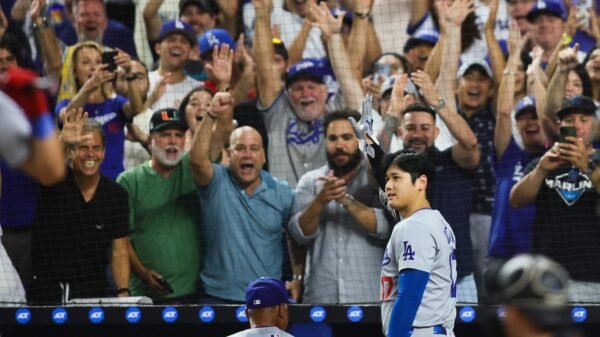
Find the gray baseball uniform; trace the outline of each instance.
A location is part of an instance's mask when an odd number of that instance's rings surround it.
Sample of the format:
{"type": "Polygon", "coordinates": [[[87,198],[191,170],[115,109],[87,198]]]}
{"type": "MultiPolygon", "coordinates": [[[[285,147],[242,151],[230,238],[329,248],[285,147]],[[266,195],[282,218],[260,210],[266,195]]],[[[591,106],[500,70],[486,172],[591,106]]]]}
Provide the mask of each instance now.
{"type": "Polygon", "coordinates": [[[293,337],[292,335],[276,327],[257,327],[255,328],[251,328],[234,334],[227,337],[293,337]]]}
{"type": "Polygon", "coordinates": [[[394,228],[385,252],[381,275],[381,312],[384,333],[387,337],[392,310],[398,294],[398,282],[399,272],[405,269],[413,269],[426,272],[430,274],[424,293],[413,324],[415,331],[434,326],[441,325],[448,331],[447,335],[451,335],[456,315],[456,264],[455,253],[456,243],[454,234],[451,228],[439,211],[430,209],[421,209],[399,222],[394,228]]]}

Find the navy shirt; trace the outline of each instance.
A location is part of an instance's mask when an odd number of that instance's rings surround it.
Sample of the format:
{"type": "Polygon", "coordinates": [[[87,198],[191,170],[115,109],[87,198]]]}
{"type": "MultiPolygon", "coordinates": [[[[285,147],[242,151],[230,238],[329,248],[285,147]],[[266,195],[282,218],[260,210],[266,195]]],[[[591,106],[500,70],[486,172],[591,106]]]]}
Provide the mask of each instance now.
{"type": "Polygon", "coordinates": [[[469,118],[461,110],[459,112],[467,122],[477,139],[480,151],[480,162],[478,167],[473,173],[473,212],[478,213],[491,215],[495,191],[494,164],[494,150],[493,143],[495,123],[495,117],[491,105],[487,104],[485,108],[472,114],[469,118]]]}
{"type": "Polygon", "coordinates": [[[23,173],[22,171],[12,168],[4,161],[0,161],[0,168],[2,183],[2,188],[0,198],[0,223],[3,228],[21,228],[31,226],[33,223],[39,191],[39,187],[37,182],[23,173]]]}
{"type": "MultiPolygon", "coordinates": [[[[133,34],[129,28],[123,24],[117,21],[109,19],[107,27],[103,37],[102,44],[105,46],[112,48],[119,48],[126,52],[133,58],[137,58],[137,52],[133,38],[133,34]]],[[[76,30],[68,20],[64,20],[59,24],[54,24],[55,35],[64,43],[69,46],[76,44],[78,41],[76,30]]]]}

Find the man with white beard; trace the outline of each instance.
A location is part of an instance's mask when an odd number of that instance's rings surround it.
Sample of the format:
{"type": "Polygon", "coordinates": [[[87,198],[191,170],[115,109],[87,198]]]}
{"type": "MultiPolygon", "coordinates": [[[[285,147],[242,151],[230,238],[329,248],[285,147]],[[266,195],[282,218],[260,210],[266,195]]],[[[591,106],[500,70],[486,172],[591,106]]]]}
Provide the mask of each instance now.
{"type": "Polygon", "coordinates": [[[191,171],[188,154],[184,153],[185,133],[188,128],[182,113],[175,109],[161,109],[154,112],[150,121],[150,132],[149,139],[151,159],[147,164],[140,165],[121,174],[116,180],[129,192],[130,221],[130,241],[129,250],[131,267],[133,271],[129,288],[132,296],[147,296],[152,298],[155,303],[189,303],[196,300],[196,287],[200,266],[200,255],[198,235],[198,199],[191,171]]]}

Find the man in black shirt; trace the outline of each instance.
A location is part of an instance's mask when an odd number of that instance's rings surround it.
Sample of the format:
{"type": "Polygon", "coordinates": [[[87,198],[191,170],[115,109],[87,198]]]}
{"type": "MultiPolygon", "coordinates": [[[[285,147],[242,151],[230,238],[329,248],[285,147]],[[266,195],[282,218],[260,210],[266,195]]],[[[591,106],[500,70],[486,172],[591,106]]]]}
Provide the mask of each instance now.
{"type": "Polygon", "coordinates": [[[113,296],[128,296],[129,264],[127,250],[129,209],[127,193],[121,186],[99,173],[100,166],[104,158],[106,141],[100,124],[89,120],[83,123],[79,120],[82,125],[81,138],[74,144],[68,146],[68,156],[70,163],[66,178],[62,181],[50,187],[41,189],[33,232],[32,255],[33,282],[28,297],[29,302],[60,304],[74,298],[89,298],[113,296]],[[108,260],[109,248],[111,253],[110,261],[114,280],[117,289],[116,293],[110,294],[105,270],[108,260]]]}

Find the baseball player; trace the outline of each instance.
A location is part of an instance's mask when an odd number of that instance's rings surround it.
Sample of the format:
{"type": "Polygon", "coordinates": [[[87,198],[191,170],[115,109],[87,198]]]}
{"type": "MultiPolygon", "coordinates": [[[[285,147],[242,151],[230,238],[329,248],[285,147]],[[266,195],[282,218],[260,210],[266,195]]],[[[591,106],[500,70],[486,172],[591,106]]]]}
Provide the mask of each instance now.
{"type": "Polygon", "coordinates": [[[453,329],[456,312],[456,281],[455,236],[451,228],[439,211],[431,209],[426,192],[433,176],[434,170],[426,156],[410,150],[402,150],[394,157],[390,156],[386,157],[383,164],[386,182],[385,191],[390,207],[398,211],[402,219],[394,228],[384,255],[381,277],[381,309],[384,334],[389,337],[454,336],[453,329]]]}
{"type": "Polygon", "coordinates": [[[289,319],[288,308],[288,303],[295,303],[295,301],[288,298],[288,293],[282,281],[278,279],[270,277],[261,277],[248,285],[245,292],[246,308],[246,312],[251,328],[229,336],[230,337],[294,337],[283,330],[287,328],[289,319]]]}

